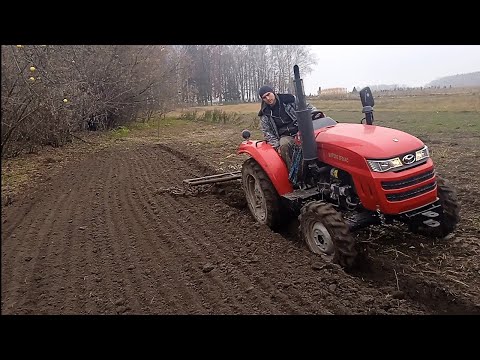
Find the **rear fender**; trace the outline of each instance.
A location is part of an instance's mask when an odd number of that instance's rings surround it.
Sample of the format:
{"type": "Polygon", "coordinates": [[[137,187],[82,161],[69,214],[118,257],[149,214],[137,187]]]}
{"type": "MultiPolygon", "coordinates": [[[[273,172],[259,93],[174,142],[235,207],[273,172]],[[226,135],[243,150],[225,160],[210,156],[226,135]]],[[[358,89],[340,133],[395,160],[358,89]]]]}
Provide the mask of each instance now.
{"type": "Polygon", "coordinates": [[[280,196],[293,191],[292,185],[288,179],[288,172],[285,163],[275,149],[271,145],[264,141],[253,140],[248,140],[241,143],[238,150],[238,154],[244,153],[255,159],[265,172],[270,179],[272,183],[280,196]]]}

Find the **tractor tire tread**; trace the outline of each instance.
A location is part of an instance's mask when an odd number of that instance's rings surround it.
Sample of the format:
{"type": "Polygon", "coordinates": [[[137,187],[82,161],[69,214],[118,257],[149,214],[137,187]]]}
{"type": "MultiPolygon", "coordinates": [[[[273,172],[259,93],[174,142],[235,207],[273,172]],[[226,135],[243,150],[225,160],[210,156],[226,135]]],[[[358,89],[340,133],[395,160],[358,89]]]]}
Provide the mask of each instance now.
{"type": "Polygon", "coordinates": [[[322,218],[322,221],[332,236],[335,246],[335,253],[333,259],[334,262],[345,268],[350,268],[354,265],[357,255],[357,251],[355,248],[355,241],[348,226],[339,212],[335,210],[332,204],[321,201],[315,201],[309,203],[302,208],[299,216],[300,224],[299,228],[301,233],[303,233],[302,226],[309,217],[312,216],[322,218]]]}

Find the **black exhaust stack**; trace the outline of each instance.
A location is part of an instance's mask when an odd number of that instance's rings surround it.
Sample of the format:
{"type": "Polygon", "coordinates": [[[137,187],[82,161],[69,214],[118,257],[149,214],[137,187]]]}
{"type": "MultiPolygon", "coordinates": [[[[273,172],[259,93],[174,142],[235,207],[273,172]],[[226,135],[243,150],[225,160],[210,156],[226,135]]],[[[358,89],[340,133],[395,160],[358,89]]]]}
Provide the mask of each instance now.
{"type": "Polygon", "coordinates": [[[374,99],[371,91],[369,87],[366,87],[361,90],[360,91],[360,96],[363,108],[361,113],[365,113],[365,118],[366,124],[371,125],[372,125],[374,120],[373,113],[374,99]]]}
{"type": "Polygon", "coordinates": [[[307,108],[303,85],[303,81],[300,77],[298,65],[294,65],[294,80],[296,91],[296,95],[298,99],[298,110],[296,111],[299,130],[301,134],[303,155],[304,161],[309,162],[313,162],[318,159],[317,152],[317,145],[315,140],[312,120],[311,115],[311,110],[307,108]]]}

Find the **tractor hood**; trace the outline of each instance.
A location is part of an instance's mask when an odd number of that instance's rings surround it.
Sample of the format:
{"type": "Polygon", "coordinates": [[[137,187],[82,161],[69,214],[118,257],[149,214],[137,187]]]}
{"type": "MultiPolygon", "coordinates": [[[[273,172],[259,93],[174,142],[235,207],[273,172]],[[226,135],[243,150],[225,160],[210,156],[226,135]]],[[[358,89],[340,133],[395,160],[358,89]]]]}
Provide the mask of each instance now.
{"type": "Polygon", "coordinates": [[[320,147],[328,146],[329,148],[336,147],[344,148],[354,152],[365,158],[372,159],[385,159],[397,156],[401,154],[416,150],[424,146],[423,142],[417,138],[407,133],[393,129],[374,125],[352,124],[348,124],[342,123],[319,131],[316,135],[316,141],[320,147]]]}

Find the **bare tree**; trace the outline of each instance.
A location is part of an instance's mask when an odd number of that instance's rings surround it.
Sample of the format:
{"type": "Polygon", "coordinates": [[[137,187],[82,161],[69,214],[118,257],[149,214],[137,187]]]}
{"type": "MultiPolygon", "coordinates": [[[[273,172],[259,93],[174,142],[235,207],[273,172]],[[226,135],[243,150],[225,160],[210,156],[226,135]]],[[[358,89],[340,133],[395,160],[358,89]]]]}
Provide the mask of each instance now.
{"type": "Polygon", "coordinates": [[[71,140],[73,132],[86,129],[95,130],[109,129],[137,120],[149,120],[155,113],[164,114],[180,104],[213,104],[214,100],[231,102],[248,101],[258,101],[257,90],[263,84],[274,85],[279,92],[292,91],[292,69],[294,64],[301,65],[304,74],[310,71],[314,60],[307,45],[171,45],[133,46],[111,45],[27,45],[22,46],[2,46],[2,138],[1,142],[2,156],[13,156],[22,151],[33,151],[36,147],[45,145],[60,146],[71,140]]]}

